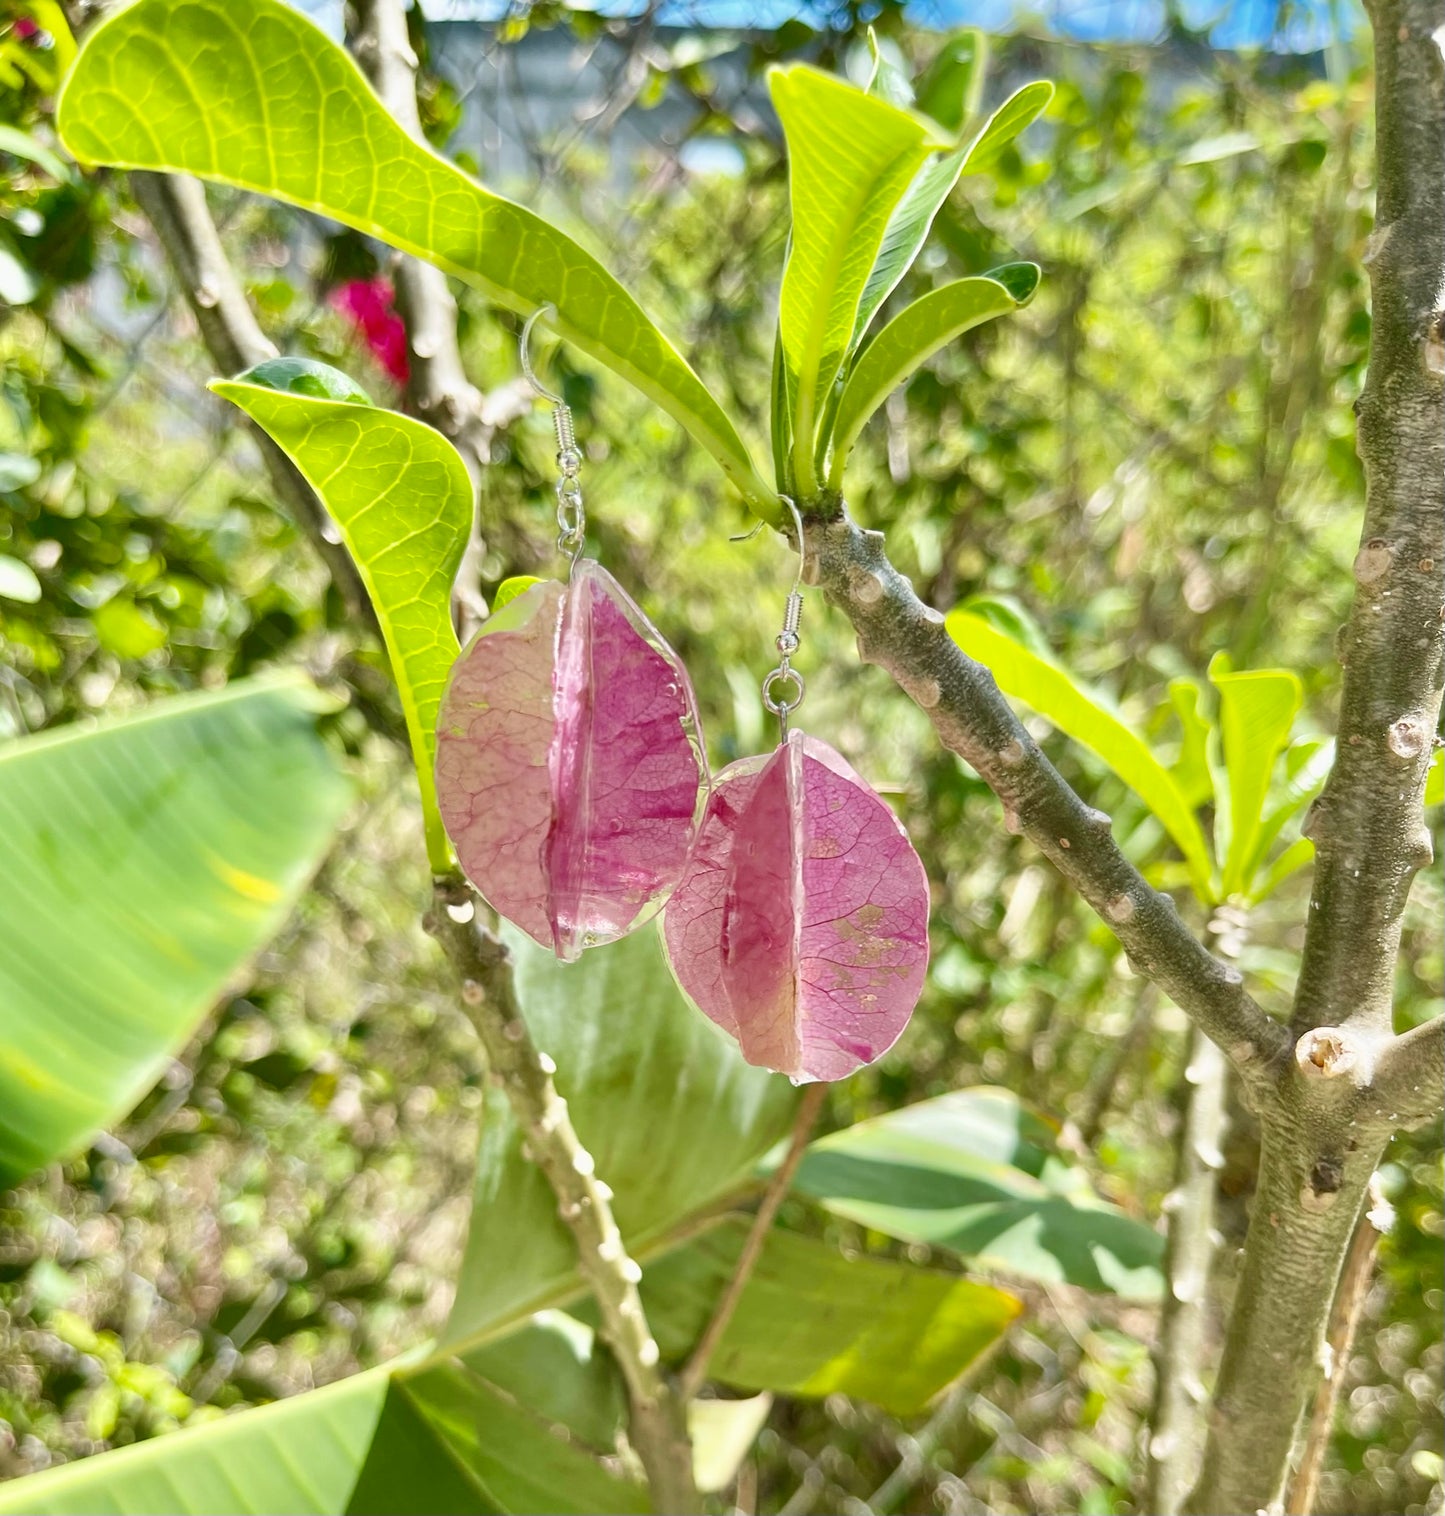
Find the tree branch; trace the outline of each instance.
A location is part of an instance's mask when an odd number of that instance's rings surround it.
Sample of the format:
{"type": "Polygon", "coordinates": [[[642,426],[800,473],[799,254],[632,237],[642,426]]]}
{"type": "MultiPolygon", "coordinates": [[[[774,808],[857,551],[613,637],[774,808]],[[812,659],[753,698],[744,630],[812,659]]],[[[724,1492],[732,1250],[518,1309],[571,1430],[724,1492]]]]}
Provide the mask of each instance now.
{"type": "Polygon", "coordinates": [[[1372,324],[1367,381],[1358,405],[1358,445],[1368,488],[1361,548],[1355,560],[1356,595],[1340,644],[1344,668],[1335,766],[1305,828],[1315,843],[1313,890],[1295,1007],[1294,1031],[1353,1022],[1388,1031],[1404,908],[1415,873],[1432,858],[1421,799],[1441,707],[1445,633],[1441,594],[1445,562],[1445,297],[1445,67],[1436,33],[1442,22],[1441,0],[1370,0],[1376,67],[1377,221],[1366,252],[1372,291],[1372,324]]]}
{"type": "MultiPolygon", "coordinates": [[[[157,234],[185,299],[194,315],[209,356],[221,374],[229,377],[278,354],[275,346],[261,330],[242,287],[224,252],[200,182],[187,176],[134,171],[129,176],[132,193],[157,234]]],[[[251,428],[279,501],[321,556],[353,622],[381,639],[376,619],[360,575],[319,500],[283,452],[260,428],[251,428]]]]}
{"type": "Polygon", "coordinates": [[[1367,1096],[1372,1115],[1394,1127],[1412,1127],[1439,1120],[1445,1101],[1445,1016],[1438,1016],[1389,1041],[1379,1055],[1367,1096]]]}
{"type": "Polygon", "coordinates": [[[473,891],[460,879],[437,879],[427,929],[438,939],[461,979],[461,1001],[486,1051],[490,1076],[505,1092],[523,1132],[531,1156],[557,1197],[560,1216],[575,1240],[581,1274],[598,1302],[603,1335],[619,1365],[628,1391],[631,1435],[646,1472],[656,1511],[686,1516],[701,1509],[694,1483],[683,1401],[659,1367],[659,1349],[649,1330],[637,1288],[642,1270],[628,1254],[611,1211],[611,1191],[596,1173],[592,1155],[582,1146],[552,1079],[555,1064],[536,1048],[516,997],[510,953],[482,921],[473,891]]]}
{"type": "Polygon", "coordinates": [[[1000,798],[1010,830],[1027,835],[1116,933],[1137,972],[1157,984],[1225,1051],[1249,1086],[1263,1086],[1290,1044],[1285,1028],[1270,1019],[1245,990],[1241,971],[1211,955],[1182,921],[1172,898],[1152,888],[1114,843],[1107,815],[1086,805],[1053,767],[1007,704],[988,669],[968,657],[946,634],[943,615],[920,602],[910,583],[888,562],[881,533],[860,530],[836,504],[830,515],[807,517],[809,577],[854,624],[861,659],[882,666],[929,716],[945,746],[969,762],[1000,798]]]}

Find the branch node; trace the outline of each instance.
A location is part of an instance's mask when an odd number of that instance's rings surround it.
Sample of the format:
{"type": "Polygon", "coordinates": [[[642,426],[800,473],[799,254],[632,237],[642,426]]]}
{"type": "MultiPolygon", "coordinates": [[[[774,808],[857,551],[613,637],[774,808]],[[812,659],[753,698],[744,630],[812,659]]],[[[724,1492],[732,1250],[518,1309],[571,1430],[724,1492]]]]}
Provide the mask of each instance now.
{"type": "Polygon", "coordinates": [[[1374,537],[1367,540],[1360,548],[1354,561],[1353,570],[1356,581],[1362,588],[1376,585],[1389,574],[1393,558],[1393,548],[1385,538],[1374,537]]]}
{"type": "Polygon", "coordinates": [[[1410,714],[1397,719],[1388,729],[1387,744],[1391,753],[1403,760],[1412,761],[1420,756],[1429,746],[1432,733],[1418,715],[1410,714]]]}
{"type": "Polygon", "coordinates": [[[1297,1066],[1307,1079],[1334,1079],[1350,1073],[1357,1065],[1357,1049],[1353,1038],[1339,1028],[1319,1028],[1305,1033],[1296,1043],[1294,1054],[1297,1066]]]}

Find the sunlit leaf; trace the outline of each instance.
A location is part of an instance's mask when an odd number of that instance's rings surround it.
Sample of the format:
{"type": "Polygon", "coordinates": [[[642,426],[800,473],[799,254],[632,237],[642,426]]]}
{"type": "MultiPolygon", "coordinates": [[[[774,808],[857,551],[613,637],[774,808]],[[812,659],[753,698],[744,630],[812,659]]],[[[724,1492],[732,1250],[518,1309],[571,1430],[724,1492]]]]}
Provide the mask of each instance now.
{"type": "Polygon", "coordinates": [[[1222,891],[1226,897],[1247,885],[1246,866],[1254,855],[1263,809],[1277,760],[1286,742],[1304,693],[1298,676],[1287,670],[1259,670],[1234,673],[1217,657],[1210,669],[1210,678],[1220,695],[1219,723],[1229,790],[1230,833],[1223,869],[1222,891]]]}
{"type": "Polygon", "coordinates": [[[276,933],[323,854],[349,798],[349,787],[316,737],[311,692],[300,683],[247,680],[216,694],[177,697],[101,726],[76,725],[0,747],[0,1119],[0,1189],[79,1146],[124,1113],[144,1094],[238,970],[276,933]]]}
{"type": "MultiPolygon", "coordinates": [[[[747,1066],[734,1044],[687,1004],[668,971],[655,932],[645,929],[566,966],[515,932],[507,935],[515,957],[517,994],[535,1041],[557,1063],[556,1082],[584,1144],[613,1192],[615,1216],[630,1249],[643,1254],[666,1245],[699,1214],[750,1181],[757,1161],[787,1130],[798,1095],[785,1080],[747,1066]]],[[[535,1310],[570,1299],[579,1287],[574,1239],[557,1216],[556,1198],[538,1168],[523,1156],[521,1135],[500,1092],[487,1091],[472,1219],[455,1302],[443,1341],[455,1349],[494,1337],[535,1310]]]]}
{"type": "Polygon", "coordinates": [[[1437,805],[1445,802],[1445,749],[1436,749],[1427,774],[1423,803],[1427,806],[1437,805]]]}
{"type": "Polygon", "coordinates": [[[1168,686],[1169,698],[1181,728],[1181,747],[1171,771],[1186,802],[1192,807],[1201,806],[1214,797],[1214,786],[1208,755],[1208,746],[1213,724],[1200,710],[1202,687],[1195,679],[1175,679],[1168,686]]]}
{"type": "Polygon", "coordinates": [[[81,162],[190,173],[286,200],[373,235],[477,285],[499,304],[524,315],[551,303],[559,336],[620,375],[676,418],[710,452],[751,504],[772,520],[779,509],[732,424],[685,361],[629,294],[595,257],[538,215],[486,189],[409,134],[382,108],[351,58],[304,16],[279,0],[138,0],[106,17],[88,36],[57,104],[58,129],[67,147],[81,162]]]}
{"type": "Polygon", "coordinates": [[[10,555],[0,554],[0,597],[20,603],[36,603],[42,598],[42,588],[39,580],[28,564],[10,555]]]}
{"type": "Polygon", "coordinates": [[[693,1448],[694,1479],[699,1490],[705,1493],[719,1492],[731,1484],[766,1421],[773,1402],[772,1395],[765,1393],[745,1399],[696,1399],[689,1403],[687,1410],[688,1429],[693,1448]]]}
{"type": "Polygon", "coordinates": [[[895,205],[937,140],[931,124],[841,80],[802,64],[770,71],[770,90],[787,138],[792,212],[791,246],[780,295],[779,327],[792,389],[793,465],[797,490],[808,496],[815,486],[814,453],[817,424],[827,394],[850,346],[859,300],[895,205]]]}
{"type": "Polygon", "coordinates": [[[596,563],[579,560],[566,586],[551,580],[535,584],[484,623],[451,671],[437,727],[437,789],[442,816],[463,870],[498,912],[565,960],[628,933],[674,888],[686,866],[707,781],[700,725],[690,682],[682,664],[615,579],[596,563]]]}
{"type": "Polygon", "coordinates": [[[1262,877],[1256,876],[1249,893],[1250,903],[1258,903],[1273,894],[1285,880],[1314,858],[1314,843],[1308,838],[1300,837],[1284,850],[1264,872],[1262,877]]]}
{"type": "Polygon", "coordinates": [[[988,65],[989,47],[987,34],[978,28],[966,28],[949,36],[936,54],[916,86],[916,107],[949,131],[959,133],[978,112],[988,65]]]}
{"type": "Polygon", "coordinates": [[[833,421],[831,488],[840,489],[845,461],[865,423],[891,392],[933,355],[972,327],[1018,308],[1031,295],[1039,274],[1036,264],[1015,265],[1017,269],[1029,271],[1029,279],[1014,278],[1012,288],[996,275],[963,279],[943,286],[918,299],[887,324],[862,351],[850,372],[833,421]]]}
{"type": "Polygon", "coordinates": [[[1243,879],[1248,882],[1253,880],[1286,825],[1312,802],[1322,789],[1334,764],[1335,746],[1333,739],[1306,738],[1294,743],[1286,750],[1284,760],[1284,784],[1276,787],[1274,803],[1264,812],[1251,856],[1244,867],[1243,879]]]}
{"type": "Polygon", "coordinates": [[[1155,1231],[1096,1199],[1083,1171],[1060,1159],[1052,1130],[1006,1090],[978,1089],[952,1093],[865,1120],[811,1144],[793,1184],[836,1214],[896,1238],[947,1249],[964,1258],[1031,1279],[1112,1291],[1131,1298],[1157,1298],[1164,1240],[1155,1231]]]}
{"type": "Polygon", "coordinates": [[[460,455],[442,435],[415,419],[371,405],[346,377],[319,364],[283,359],[261,364],[239,380],[217,381],[210,387],[242,409],[284,450],[314,489],[336,523],[366,585],[384,637],[401,700],[420,787],[428,857],[436,873],[450,868],[450,857],[437,804],[434,778],[436,717],[447,675],[459,651],[450,611],[450,595],[472,522],[472,485],[460,455]]]}
{"type": "Polygon", "coordinates": [[[858,305],[851,346],[857,346],[882,303],[896,287],[923,247],[936,215],[961,176],[985,168],[997,151],[1033,121],[1052,97],[1053,85],[1042,80],[1024,86],[997,110],[972,141],[927,161],[917,172],[891,214],[858,305]]]}
{"type": "MultiPolygon", "coordinates": [[[[848,1258],[816,1239],[776,1230],[770,1233],[733,1317],[708,1364],[708,1377],[733,1387],[819,1397],[838,1392],[866,1400],[900,1416],[916,1413],[1004,1331],[1021,1309],[1020,1301],[1002,1290],[910,1264],[866,1257],[848,1258]]],[[[686,1358],[710,1318],[718,1293],[731,1275],[747,1229],[747,1219],[735,1217],[646,1268],[642,1286],[643,1304],[665,1360],[686,1358]]]]}
{"type": "Polygon", "coordinates": [[[966,653],[988,666],[1002,691],[1026,704],[1097,756],[1144,801],[1178,845],[1189,866],[1195,889],[1202,899],[1212,898],[1210,859],[1204,836],[1193,810],[1170,772],[1163,766],[1140,736],[1060,667],[1037,656],[980,617],[966,611],[954,611],[947,619],[948,632],[966,653]]]}
{"type": "Polygon", "coordinates": [[[881,1056],[902,1032],[921,992],[927,967],[929,894],[923,866],[895,815],[838,754],[825,744],[796,730],[773,755],[739,761],[717,776],[690,869],[665,910],[664,933],[670,962],[683,988],[704,1013],[737,1040],[747,1061],[803,1079],[839,1079],[881,1056]]]}

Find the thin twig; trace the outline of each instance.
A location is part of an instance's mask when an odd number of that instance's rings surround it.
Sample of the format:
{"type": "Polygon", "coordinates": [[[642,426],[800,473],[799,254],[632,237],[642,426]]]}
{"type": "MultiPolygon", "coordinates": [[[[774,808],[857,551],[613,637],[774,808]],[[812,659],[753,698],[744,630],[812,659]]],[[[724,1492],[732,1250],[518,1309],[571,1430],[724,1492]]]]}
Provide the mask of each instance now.
{"type": "Polygon", "coordinates": [[[693,1398],[706,1378],[708,1364],[728,1327],[763,1248],[768,1233],[800,1163],[829,1088],[826,1083],[809,1084],[799,1102],[786,1155],[769,1182],[731,1276],[715,1306],[714,1311],[677,1381],[684,1402],[693,1398]]]}
{"type": "Polygon", "coordinates": [[[643,1271],[629,1255],[611,1211],[612,1194],[572,1125],[566,1103],[553,1084],[554,1063],[535,1044],[516,997],[511,956],[504,943],[486,926],[478,899],[460,878],[444,878],[434,881],[434,907],[425,925],[441,944],[461,979],[461,1001],[485,1049],[491,1078],[503,1089],[522,1130],[527,1149],[557,1198],[559,1214],[575,1240],[580,1273],[596,1299],[602,1318],[602,1333],[619,1366],[628,1392],[631,1437],[645,1469],[655,1509],[671,1516],[687,1516],[701,1509],[693,1478],[691,1450],[685,1424],[684,1401],[659,1365],[659,1348],[649,1329],[637,1287],[643,1271]]]}
{"type": "Polygon", "coordinates": [[[1372,1277],[1381,1232],[1377,1228],[1369,1210],[1359,1220],[1336,1294],[1328,1336],[1329,1350],[1328,1370],[1317,1389],[1300,1464],[1291,1488],[1287,1508],[1288,1516],[1310,1516],[1316,1503],[1323,1466],[1333,1436],[1336,1406],[1347,1370],[1349,1357],[1372,1277]]]}

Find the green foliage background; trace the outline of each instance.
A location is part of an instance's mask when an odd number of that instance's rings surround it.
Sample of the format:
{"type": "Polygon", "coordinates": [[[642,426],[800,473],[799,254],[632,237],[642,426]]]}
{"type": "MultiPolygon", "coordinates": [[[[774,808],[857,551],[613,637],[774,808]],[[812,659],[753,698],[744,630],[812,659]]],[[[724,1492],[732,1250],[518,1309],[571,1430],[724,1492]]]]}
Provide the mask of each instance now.
{"type": "MultiPolygon", "coordinates": [[[[422,1341],[442,1324],[463,1234],[482,1095],[476,1051],[416,917],[427,886],[416,799],[378,649],[350,626],[311,548],[273,504],[251,440],[205,387],[210,366],[122,176],[61,174],[0,150],[0,251],[30,273],[28,297],[0,307],[0,553],[31,566],[43,597],[0,600],[0,738],[297,663],[350,700],[325,726],[362,786],[362,803],[290,925],[121,1130],[0,1199],[0,1477],[326,1382],[422,1341]]],[[[974,594],[1015,596],[1041,623],[1056,653],[1168,746],[1166,683],[1225,650],[1237,666],[1288,664],[1306,681],[1306,723],[1328,731],[1362,490],[1350,408],[1360,386],[1370,324],[1361,258],[1371,221],[1369,75],[1361,57],[1226,56],[1181,33],[1161,49],[1068,46],[1023,35],[998,44],[988,100],[1039,74],[1060,81],[1046,120],[953,194],[908,291],[1026,258],[1046,271],[1030,311],[975,331],[927,365],[867,428],[853,458],[849,503],[940,610],[974,594]]],[[[844,624],[812,596],[803,615],[806,721],[895,799],[935,882],[935,965],[923,1007],[897,1050],[832,1095],[835,1125],[979,1081],[1005,1084],[1079,1130],[1100,1190],[1134,1214],[1155,1218],[1168,1185],[1187,1028],[1128,972],[1114,940],[1002,823],[987,789],[935,743],[920,713],[854,654],[844,624]]],[[[787,187],[776,137],[718,89],[705,41],[536,8],[531,27],[568,26],[579,50],[608,30],[632,48],[610,103],[646,106],[670,91],[701,102],[695,136],[724,135],[741,151],[741,173],[687,172],[669,150],[637,157],[620,183],[600,125],[539,142],[536,177],[505,189],[564,218],[676,336],[727,408],[763,429],[787,187]]],[[[793,566],[776,537],[731,543],[748,521],[716,470],[664,415],[562,348],[554,360],[586,445],[592,548],[638,595],[692,668],[715,761],[758,750],[771,738],[755,693],[793,566]]],[[[873,1510],[1134,1511],[1154,1311],[1111,1298],[1028,1288],[1029,1314],[954,1402],[930,1466],[873,1510]]],[[[1423,1512],[1439,1504],[1442,1203],[1438,1133],[1397,1141],[1387,1175],[1398,1212],[1355,1352],[1325,1501],[1334,1512],[1423,1512]]],[[[281,348],[346,367],[384,399],[388,381],[325,299],[336,280],[376,270],[377,248],[270,203],[218,192],[212,203],[265,326],[281,348]]],[[[760,1510],[848,1509],[884,1485],[913,1430],[838,1397],[776,1408],[751,1470],[760,1510]]],[[[541,409],[499,429],[483,490],[483,587],[551,569],[551,430],[541,409]]],[[[1243,964],[1269,1005],[1287,1006],[1307,870],[1260,910],[1243,964]]],[[[1441,988],[1439,872],[1416,883],[1399,975],[1402,1025],[1424,1017],[1441,988]]],[[[461,289],[464,344],[474,381],[499,397],[517,380],[515,321],[461,289]]],[[[861,32],[845,16],[833,35],[790,26],[745,40],[752,68],[793,55],[857,67],[861,32]]],[[[1054,737],[1050,756],[1147,851],[1143,808],[1080,750],[1054,737]]],[[[0,116],[48,141],[45,61],[15,68],[0,34],[0,116]]],[[[1226,1253],[1242,1239],[1253,1161],[1248,1113],[1238,1110],[1222,1181],[1226,1253]]],[[[452,86],[430,77],[427,124],[445,141],[459,110],[452,86]]],[[[903,30],[890,8],[878,23],[886,44],[925,58],[939,39],[903,30]]],[[[898,1247],[841,1220],[830,1232],[862,1250],[898,1247]]],[[[526,28],[514,22],[495,41],[501,65],[526,28]]]]}

